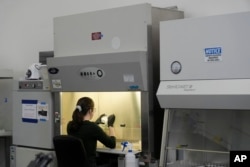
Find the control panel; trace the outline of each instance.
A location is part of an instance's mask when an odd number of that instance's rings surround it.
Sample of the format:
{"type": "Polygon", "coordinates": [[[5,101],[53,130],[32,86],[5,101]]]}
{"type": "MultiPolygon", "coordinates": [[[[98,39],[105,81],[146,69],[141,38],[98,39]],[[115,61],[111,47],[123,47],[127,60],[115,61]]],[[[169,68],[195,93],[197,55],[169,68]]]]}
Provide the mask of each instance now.
{"type": "Polygon", "coordinates": [[[82,69],[81,68],[80,75],[80,76],[86,79],[89,79],[98,80],[104,77],[105,75],[104,69],[103,71],[102,69],[95,67],[87,67],[82,69]]]}
{"type": "Polygon", "coordinates": [[[19,81],[19,89],[30,89],[35,90],[33,89],[38,90],[43,90],[43,81],[41,80],[27,80],[23,81],[19,81]]]}

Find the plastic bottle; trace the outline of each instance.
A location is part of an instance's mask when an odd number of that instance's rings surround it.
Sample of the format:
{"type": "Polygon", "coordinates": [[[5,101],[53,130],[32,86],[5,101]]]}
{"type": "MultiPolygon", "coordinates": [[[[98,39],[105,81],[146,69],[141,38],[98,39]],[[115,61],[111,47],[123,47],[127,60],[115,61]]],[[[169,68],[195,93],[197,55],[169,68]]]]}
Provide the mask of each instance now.
{"type": "Polygon", "coordinates": [[[125,167],[138,167],[138,163],[137,165],[138,161],[136,159],[136,158],[133,152],[131,151],[133,150],[128,150],[128,152],[125,156],[125,167]]]}
{"type": "Polygon", "coordinates": [[[128,151],[125,156],[125,167],[139,167],[139,165],[138,160],[137,160],[135,155],[133,151],[132,150],[132,144],[128,142],[124,142],[122,143],[123,147],[123,151],[127,146],[128,150],[128,151]]]}

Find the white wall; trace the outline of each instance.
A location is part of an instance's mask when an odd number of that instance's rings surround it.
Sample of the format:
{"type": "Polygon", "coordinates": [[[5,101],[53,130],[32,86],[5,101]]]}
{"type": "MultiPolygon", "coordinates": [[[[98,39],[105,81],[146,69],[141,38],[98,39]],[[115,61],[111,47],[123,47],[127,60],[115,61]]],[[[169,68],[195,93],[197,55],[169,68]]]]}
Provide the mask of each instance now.
{"type": "Polygon", "coordinates": [[[38,62],[39,55],[39,51],[46,51],[53,50],[53,17],[73,14],[110,8],[146,2],[158,7],[178,6],[179,9],[185,12],[185,17],[197,17],[245,11],[250,11],[250,0],[102,0],[42,0],[38,1],[32,0],[0,0],[0,69],[3,68],[13,69],[15,78],[23,77],[24,76],[29,65],[35,62],[38,62]]]}

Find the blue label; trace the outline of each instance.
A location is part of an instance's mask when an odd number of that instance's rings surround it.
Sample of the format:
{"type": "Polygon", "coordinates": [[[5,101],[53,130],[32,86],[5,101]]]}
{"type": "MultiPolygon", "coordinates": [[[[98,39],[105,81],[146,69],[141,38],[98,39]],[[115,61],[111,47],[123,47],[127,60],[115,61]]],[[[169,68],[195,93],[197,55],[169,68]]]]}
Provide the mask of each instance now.
{"type": "Polygon", "coordinates": [[[205,52],[206,56],[212,56],[217,55],[221,55],[222,51],[222,48],[220,47],[216,47],[212,48],[205,48],[205,52]]]}
{"type": "Polygon", "coordinates": [[[22,118],[23,123],[24,122],[33,123],[38,123],[38,120],[36,119],[26,118],[22,118]]]}
{"type": "Polygon", "coordinates": [[[129,86],[129,89],[132,90],[138,90],[139,88],[139,86],[137,85],[133,85],[129,86]]]}
{"type": "Polygon", "coordinates": [[[22,104],[37,104],[38,101],[36,100],[22,100],[22,104]]]}

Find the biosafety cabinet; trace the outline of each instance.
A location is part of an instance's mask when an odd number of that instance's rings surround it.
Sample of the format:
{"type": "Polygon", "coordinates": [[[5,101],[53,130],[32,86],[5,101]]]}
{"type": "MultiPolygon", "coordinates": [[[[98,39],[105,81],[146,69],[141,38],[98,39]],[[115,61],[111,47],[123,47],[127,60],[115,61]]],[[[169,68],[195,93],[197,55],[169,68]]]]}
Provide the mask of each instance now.
{"type": "Polygon", "coordinates": [[[237,13],[188,19],[165,21],[160,23],[160,78],[161,82],[157,91],[157,97],[162,108],[165,108],[164,123],[164,127],[162,135],[161,159],[160,166],[218,166],[222,167],[230,165],[230,154],[234,151],[250,150],[249,140],[250,96],[250,57],[249,53],[250,33],[250,12],[237,13]]]}
{"type": "Polygon", "coordinates": [[[48,67],[54,104],[56,115],[54,128],[57,134],[65,134],[67,124],[70,120],[78,98],[85,96],[89,96],[94,100],[97,111],[93,121],[101,114],[116,114],[115,126],[117,138],[117,144],[116,149],[112,150],[106,148],[99,143],[98,148],[98,152],[111,152],[121,154],[121,141],[130,141],[133,145],[134,150],[138,152],[142,152],[144,160],[148,161],[160,151],[159,139],[162,131],[154,131],[162,128],[154,126],[162,119],[160,109],[155,95],[157,87],[159,83],[159,21],[183,18],[183,12],[173,9],[159,8],[153,7],[147,3],[129,6],[65,16],[54,18],[54,50],[55,58],[48,58],[48,67]]]}

